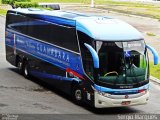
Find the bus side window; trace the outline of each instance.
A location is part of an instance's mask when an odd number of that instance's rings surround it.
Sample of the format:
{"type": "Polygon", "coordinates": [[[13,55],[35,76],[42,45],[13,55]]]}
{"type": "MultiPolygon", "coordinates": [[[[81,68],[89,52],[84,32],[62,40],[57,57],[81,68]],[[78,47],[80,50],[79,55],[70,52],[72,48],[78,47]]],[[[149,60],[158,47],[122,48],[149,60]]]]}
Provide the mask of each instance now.
{"type": "Polygon", "coordinates": [[[18,14],[12,13],[8,13],[7,18],[8,19],[7,22],[7,28],[9,28],[17,31],[21,33],[26,34],[27,32],[27,18],[25,16],[18,14]]]}
{"type": "Polygon", "coordinates": [[[51,43],[58,46],[71,50],[77,52],[79,52],[78,45],[77,37],[75,28],[70,27],[70,28],[63,26],[61,26],[49,23],[45,21],[41,21],[36,19],[30,18],[29,18],[32,23],[33,24],[28,24],[28,32],[29,36],[31,36],[38,39],[42,40],[46,42],[51,43]]]}
{"type": "Polygon", "coordinates": [[[45,21],[39,20],[26,15],[26,16],[20,14],[12,13],[8,13],[7,16],[7,28],[10,28],[16,31],[29,36],[46,42],[51,43],[58,46],[65,48],[72,51],[79,52],[77,36],[76,31],[77,30],[73,27],[69,27],[57,25],[50,23],[49,23],[45,21]]]}

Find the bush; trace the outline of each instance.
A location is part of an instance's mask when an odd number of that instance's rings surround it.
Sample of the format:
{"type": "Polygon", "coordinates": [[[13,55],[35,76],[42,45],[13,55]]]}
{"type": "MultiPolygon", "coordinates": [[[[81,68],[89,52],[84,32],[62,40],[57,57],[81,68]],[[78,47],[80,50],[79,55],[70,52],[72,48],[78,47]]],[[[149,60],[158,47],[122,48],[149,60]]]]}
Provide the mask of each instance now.
{"type": "Polygon", "coordinates": [[[32,0],[2,0],[3,5],[4,4],[7,4],[14,5],[15,2],[30,2],[32,0]]]}
{"type": "Polygon", "coordinates": [[[17,7],[23,8],[27,8],[34,7],[38,7],[38,3],[34,2],[15,2],[14,5],[15,8],[19,8],[17,7]]]}
{"type": "Polygon", "coordinates": [[[2,4],[12,4],[13,0],[2,0],[2,4]]]}
{"type": "Polygon", "coordinates": [[[13,0],[13,2],[31,2],[31,0],[13,0]]]}

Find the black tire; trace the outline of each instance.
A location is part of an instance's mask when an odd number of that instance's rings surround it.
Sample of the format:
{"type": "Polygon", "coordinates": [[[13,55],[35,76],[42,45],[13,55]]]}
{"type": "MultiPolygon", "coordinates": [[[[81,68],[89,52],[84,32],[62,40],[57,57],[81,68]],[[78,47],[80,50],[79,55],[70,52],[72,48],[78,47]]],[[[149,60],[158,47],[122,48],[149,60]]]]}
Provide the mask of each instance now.
{"type": "Polygon", "coordinates": [[[81,86],[75,85],[72,90],[72,98],[75,103],[79,105],[82,105],[83,103],[83,98],[84,100],[82,89],[79,87],[81,86]]]}
{"type": "Polygon", "coordinates": [[[30,79],[29,66],[29,65],[27,61],[25,61],[23,67],[23,76],[28,79],[29,77],[30,79]]]}
{"type": "Polygon", "coordinates": [[[17,62],[18,73],[19,72],[21,74],[23,74],[23,64],[22,60],[19,59],[17,62]]]}

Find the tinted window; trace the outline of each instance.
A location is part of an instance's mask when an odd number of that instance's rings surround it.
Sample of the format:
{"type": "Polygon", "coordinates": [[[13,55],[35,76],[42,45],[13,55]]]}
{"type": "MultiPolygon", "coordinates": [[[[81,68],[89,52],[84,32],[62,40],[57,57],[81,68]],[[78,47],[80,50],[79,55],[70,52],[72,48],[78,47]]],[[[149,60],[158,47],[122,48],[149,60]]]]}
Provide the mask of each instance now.
{"type": "Polygon", "coordinates": [[[43,21],[35,19],[21,15],[17,15],[12,13],[7,15],[7,28],[11,28],[17,31],[27,35],[44,41],[47,42],[63,47],[74,51],[79,52],[78,44],[77,39],[76,32],[75,28],[61,26],[46,22],[47,21],[43,21]]]}
{"type": "Polygon", "coordinates": [[[148,61],[145,53],[145,49],[140,48],[145,45],[143,41],[141,41],[123,42],[114,42],[100,41],[96,41],[97,52],[99,57],[100,64],[99,71],[99,76],[98,74],[99,79],[98,80],[102,83],[118,85],[134,84],[138,84],[146,80],[148,80],[147,76],[148,68],[148,61]]]}
{"type": "Polygon", "coordinates": [[[34,20],[29,20],[30,22],[28,24],[28,35],[50,43],[52,43],[59,46],[72,50],[78,52],[78,46],[76,32],[75,28],[69,28],[57,25],[43,21],[32,19],[34,20]]]}
{"type": "Polygon", "coordinates": [[[24,34],[28,33],[27,32],[27,18],[25,16],[16,14],[14,13],[9,13],[7,16],[7,25],[6,23],[7,27],[7,28],[11,28],[15,30],[24,34]]]}

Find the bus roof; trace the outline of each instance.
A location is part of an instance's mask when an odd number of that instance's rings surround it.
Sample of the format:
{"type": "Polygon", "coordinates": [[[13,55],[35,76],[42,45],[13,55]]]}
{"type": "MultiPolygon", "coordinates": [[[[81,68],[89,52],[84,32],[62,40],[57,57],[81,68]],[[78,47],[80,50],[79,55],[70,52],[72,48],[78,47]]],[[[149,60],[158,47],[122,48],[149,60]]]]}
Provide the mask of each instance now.
{"type": "Polygon", "coordinates": [[[17,13],[23,14],[34,17],[35,18],[44,20],[61,25],[69,26],[72,27],[76,27],[77,30],[82,32],[86,34],[95,40],[110,41],[127,41],[138,40],[142,40],[143,38],[142,34],[140,32],[130,25],[120,20],[112,18],[99,16],[92,16],[79,13],[70,12],[62,11],[53,11],[37,9],[33,9],[31,8],[27,9],[23,9],[17,8],[19,9],[14,9],[9,11],[13,11],[17,13]]]}

